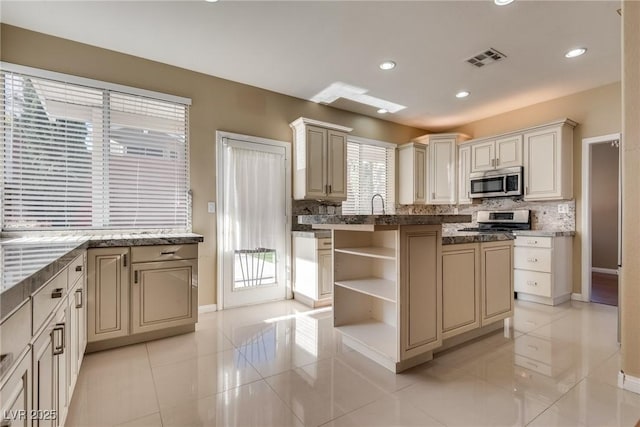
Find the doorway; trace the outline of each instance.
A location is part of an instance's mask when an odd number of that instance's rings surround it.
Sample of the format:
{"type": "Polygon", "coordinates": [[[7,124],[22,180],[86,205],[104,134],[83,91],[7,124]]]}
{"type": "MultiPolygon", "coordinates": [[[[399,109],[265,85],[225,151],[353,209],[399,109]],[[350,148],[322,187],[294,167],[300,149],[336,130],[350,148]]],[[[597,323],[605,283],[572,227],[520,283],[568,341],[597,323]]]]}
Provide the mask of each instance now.
{"type": "Polygon", "coordinates": [[[218,308],[223,309],[243,306],[284,299],[290,296],[290,281],[289,274],[291,213],[290,156],[290,145],[284,142],[249,136],[217,131],[217,192],[218,214],[217,218],[218,266],[218,308]]]}
{"type": "Polygon", "coordinates": [[[583,282],[583,300],[607,305],[618,306],[619,291],[618,286],[618,272],[621,256],[621,202],[620,179],[620,133],[583,140],[583,216],[584,220],[582,248],[583,282]]]}

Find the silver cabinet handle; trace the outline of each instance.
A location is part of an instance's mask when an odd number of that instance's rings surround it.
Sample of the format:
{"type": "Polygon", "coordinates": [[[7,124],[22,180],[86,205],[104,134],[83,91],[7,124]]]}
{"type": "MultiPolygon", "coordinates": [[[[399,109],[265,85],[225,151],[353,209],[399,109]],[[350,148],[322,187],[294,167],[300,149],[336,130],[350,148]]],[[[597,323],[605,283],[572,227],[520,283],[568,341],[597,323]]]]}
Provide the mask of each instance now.
{"type": "Polygon", "coordinates": [[[127,260],[128,262],[127,258],[128,258],[126,253],[124,254],[123,255],[123,267],[127,267],[128,263],[127,260]]]}
{"type": "Polygon", "coordinates": [[[161,252],[161,255],[175,255],[177,251],[178,250],[173,250],[175,251],[165,251],[161,252]]]}
{"type": "Polygon", "coordinates": [[[538,262],[538,259],[536,258],[528,258],[527,261],[530,262],[538,262]]]}
{"type": "Polygon", "coordinates": [[[83,266],[79,265],[75,267],[75,271],[78,272],[82,271],[82,267],[83,266]]]}
{"type": "Polygon", "coordinates": [[[536,244],[539,242],[536,240],[530,240],[526,243],[531,244],[536,244]]]}
{"type": "Polygon", "coordinates": [[[498,158],[496,158],[496,166],[499,166],[500,162],[500,159],[498,158]]]}
{"type": "Polygon", "coordinates": [[[538,285],[537,282],[533,281],[529,281],[526,283],[530,286],[536,286],[538,285]]]}
{"type": "Polygon", "coordinates": [[[82,308],[83,306],[83,290],[84,289],[80,288],[75,291],[76,301],[75,309],[76,308],[82,308]],[[78,303],[78,296],[80,296],[80,300],[78,303]]]}
{"type": "Polygon", "coordinates": [[[65,324],[63,323],[56,324],[51,333],[52,335],[52,353],[55,357],[55,355],[59,355],[64,353],[65,343],[65,324]],[[56,338],[56,332],[60,332],[61,336],[60,345],[57,344],[58,340],[56,338]]]}
{"type": "Polygon", "coordinates": [[[51,296],[52,300],[53,299],[61,298],[63,294],[63,288],[55,288],[52,293],[51,296]]]}
{"type": "Polygon", "coordinates": [[[138,284],[139,274],[138,270],[135,270],[134,273],[134,283],[138,284]]]}

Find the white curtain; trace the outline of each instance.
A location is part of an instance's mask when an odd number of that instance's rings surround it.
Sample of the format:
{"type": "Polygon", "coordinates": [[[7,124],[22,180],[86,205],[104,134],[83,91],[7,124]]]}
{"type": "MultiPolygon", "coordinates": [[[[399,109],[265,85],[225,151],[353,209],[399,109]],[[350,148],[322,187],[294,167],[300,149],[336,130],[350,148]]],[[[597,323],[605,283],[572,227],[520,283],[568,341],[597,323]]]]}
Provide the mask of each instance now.
{"type": "Polygon", "coordinates": [[[282,256],[284,249],[285,223],[286,218],[285,201],[285,174],[284,155],[275,153],[241,148],[228,144],[225,148],[227,154],[224,180],[225,184],[224,197],[227,216],[227,249],[234,250],[264,248],[276,250],[282,256]]]}

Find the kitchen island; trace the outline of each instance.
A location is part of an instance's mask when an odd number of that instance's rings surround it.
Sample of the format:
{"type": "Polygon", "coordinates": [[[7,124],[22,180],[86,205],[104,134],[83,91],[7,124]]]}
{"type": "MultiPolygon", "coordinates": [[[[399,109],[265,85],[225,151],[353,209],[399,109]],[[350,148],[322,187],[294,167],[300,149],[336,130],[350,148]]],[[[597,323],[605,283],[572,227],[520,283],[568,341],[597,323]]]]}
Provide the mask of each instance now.
{"type": "MultiPolygon", "coordinates": [[[[399,372],[432,359],[434,352],[448,345],[442,340],[455,336],[455,344],[479,336],[478,331],[493,323],[492,328],[482,329],[483,333],[496,329],[496,322],[511,316],[513,308],[512,243],[508,235],[484,236],[469,233],[446,237],[449,243],[475,244],[479,249],[471,257],[472,263],[459,265],[464,272],[460,275],[443,270],[443,223],[468,223],[471,219],[469,215],[311,215],[299,217],[299,223],[312,225],[314,229],[329,229],[333,235],[333,291],[334,327],[342,334],[343,342],[393,372],[399,372]],[[464,295],[454,294],[453,298],[471,302],[473,322],[468,323],[455,307],[443,307],[443,279],[452,283],[446,285],[448,290],[455,287],[464,292],[468,287],[470,293],[464,295]],[[451,328],[444,330],[443,325],[452,322],[459,333],[451,333],[451,328]],[[482,277],[487,277],[489,283],[480,283],[482,277]],[[489,264],[481,271],[482,262],[489,264]],[[465,286],[470,279],[473,286],[465,286]],[[487,246],[480,250],[480,244],[487,246]]],[[[454,262],[466,260],[470,248],[463,245],[452,245],[462,248],[461,257],[451,258],[454,262]]]]}

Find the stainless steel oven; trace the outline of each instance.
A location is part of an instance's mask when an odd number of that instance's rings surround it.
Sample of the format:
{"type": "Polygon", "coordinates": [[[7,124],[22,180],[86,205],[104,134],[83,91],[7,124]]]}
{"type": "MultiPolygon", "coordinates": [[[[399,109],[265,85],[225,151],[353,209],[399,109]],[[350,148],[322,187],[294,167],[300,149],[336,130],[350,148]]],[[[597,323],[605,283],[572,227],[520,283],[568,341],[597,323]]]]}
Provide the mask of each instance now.
{"type": "Polygon", "coordinates": [[[523,192],[523,167],[514,167],[482,172],[470,173],[470,198],[498,197],[513,196],[520,196],[523,192]]]}

